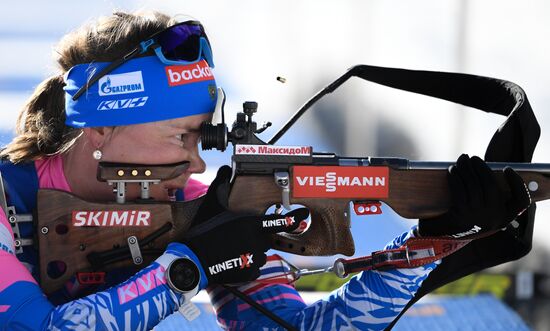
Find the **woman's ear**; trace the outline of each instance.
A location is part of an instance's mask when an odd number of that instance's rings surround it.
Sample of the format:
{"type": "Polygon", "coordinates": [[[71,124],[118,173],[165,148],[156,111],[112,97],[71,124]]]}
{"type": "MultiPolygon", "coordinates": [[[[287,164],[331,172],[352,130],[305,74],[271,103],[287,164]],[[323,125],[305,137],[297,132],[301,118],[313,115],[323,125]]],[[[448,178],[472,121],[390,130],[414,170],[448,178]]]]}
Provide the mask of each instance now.
{"type": "Polygon", "coordinates": [[[91,128],[83,128],[84,135],[86,138],[87,142],[91,144],[95,149],[100,149],[106,142],[111,136],[113,132],[113,128],[109,127],[93,127],[91,128]]]}

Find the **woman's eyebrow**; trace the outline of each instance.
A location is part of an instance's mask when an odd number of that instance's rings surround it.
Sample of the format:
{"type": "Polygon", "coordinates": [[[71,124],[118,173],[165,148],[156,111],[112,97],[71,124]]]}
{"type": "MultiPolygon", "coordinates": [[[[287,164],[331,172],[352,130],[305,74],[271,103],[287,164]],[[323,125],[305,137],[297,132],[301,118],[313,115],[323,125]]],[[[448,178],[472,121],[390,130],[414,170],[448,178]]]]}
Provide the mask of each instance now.
{"type": "Polygon", "coordinates": [[[178,132],[182,134],[193,133],[200,133],[200,127],[195,128],[183,127],[174,127],[173,129],[177,130],[178,132]]]}
{"type": "Polygon", "coordinates": [[[183,129],[189,132],[200,132],[200,127],[201,129],[202,122],[198,123],[188,124],[183,127],[183,129]]]}
{"type": "Polygon", "coordinates": [[[178,130],[182,130],[187,132],[200,131],[200,123],[196,125],[188,123],[184,124],[175,123],[171,123],[167,126],[171,129],[178,130]]]}

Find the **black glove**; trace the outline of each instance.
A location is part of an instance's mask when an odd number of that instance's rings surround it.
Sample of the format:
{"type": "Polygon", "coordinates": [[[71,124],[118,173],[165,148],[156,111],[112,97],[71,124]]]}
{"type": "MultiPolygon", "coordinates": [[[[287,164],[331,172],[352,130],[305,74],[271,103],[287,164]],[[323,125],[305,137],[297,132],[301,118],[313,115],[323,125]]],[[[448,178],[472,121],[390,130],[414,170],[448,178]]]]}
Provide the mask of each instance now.
{"type": "Polygon", "coordinates": [[[448,179],[451,196],[451,206],[448,212],[440,216],[426,219],[419,219],[418,229],[420,236],[449,236],[460,238],[504,228],[527,208],[532,202],[527,188],[521,177],[511,168],[504,168],[504,176],[510,192],[507,192],[499,186],[492,171],[483,160],[476,156],[470,157],[466,154],[462,154],[454,165],[448,168],[448,179]]]}
{"type": "Polygon", "coordinates": [[[219,169],[216,179],[212,183],[193,221],[190,229],[185,236],[184,243],[189,246],[198,257],[207,276],[209,284],[228,284],[254,280],[260,276],[259,268],[266,263],[266,256],[265,252],[271,248],[270,234],[282,232],[290,232],[296,229],[302,221],[309,216],[308,210],[304,208],[297,209],[284,215],[249,215],[231,212],[227,210],[231,174],[231,170],[228,166],[224,166],[219,169]]]}

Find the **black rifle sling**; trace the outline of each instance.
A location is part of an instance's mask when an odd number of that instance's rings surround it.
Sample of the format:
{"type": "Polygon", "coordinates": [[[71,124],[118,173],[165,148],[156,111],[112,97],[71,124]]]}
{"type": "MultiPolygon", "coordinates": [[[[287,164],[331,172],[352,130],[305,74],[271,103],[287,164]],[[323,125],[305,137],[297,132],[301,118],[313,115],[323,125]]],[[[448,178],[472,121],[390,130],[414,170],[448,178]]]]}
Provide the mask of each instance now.
{"type": "MultiPolygon", "coordinates": [[[[409,70],[377,67],[362,65],[351,68],[352,75],[377,83],[399,89],[447,100],[491,113],[507,116],[506,120],[493,136],[485,152],[485,160],[493,162],[531,162],[532,156],[540,135],[540,128],[523,89],[519,86],[508,81],[491,78],[465,74],[409,70]]],[[[534,203],[518,220],[520,224],[519,228],[508,227],[506,231],[501,231],[485,238],[475,240],[457,252],[443,259],[441,264],[429,275],[413,298],[394,321],[386,329],[391,329],[404,312],[424,295],[446,284],[483,269],[521,258],[531,251],[534,220],[536,207],[534,203]]]]}

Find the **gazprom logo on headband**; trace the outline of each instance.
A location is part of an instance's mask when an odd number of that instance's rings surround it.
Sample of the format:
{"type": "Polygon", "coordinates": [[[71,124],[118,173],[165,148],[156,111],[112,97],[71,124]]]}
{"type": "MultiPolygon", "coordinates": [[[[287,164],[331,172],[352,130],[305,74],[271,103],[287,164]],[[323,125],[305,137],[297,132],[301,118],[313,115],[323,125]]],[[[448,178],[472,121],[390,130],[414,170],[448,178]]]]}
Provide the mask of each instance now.
{"type": "Polygon", "coordinates": [[[194,64],[186,65],[182,65],[166,66],[165,69],[168,80],[168,83],[170,87],[191,83],[208,80],[213,80],[214,78],[213,74],[211,70],[206,61],[203,60],[194,64]]]}
{"type": "Polygon", "coordinates": [[[106,75],[99,80],[99,96],[107,96],[123,94],[142,92],[145,90],[141,71],[136,71],[127,73],[106,75]]]}

